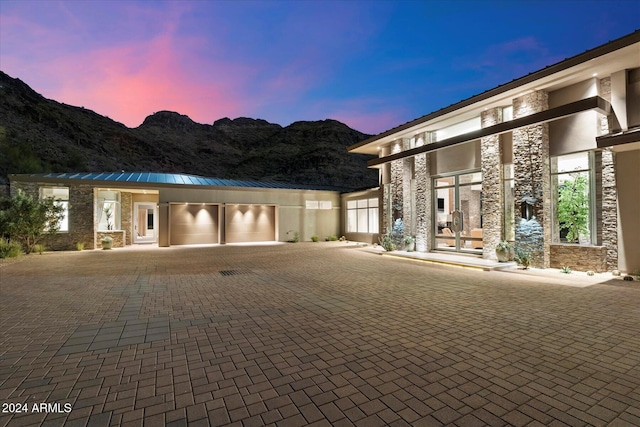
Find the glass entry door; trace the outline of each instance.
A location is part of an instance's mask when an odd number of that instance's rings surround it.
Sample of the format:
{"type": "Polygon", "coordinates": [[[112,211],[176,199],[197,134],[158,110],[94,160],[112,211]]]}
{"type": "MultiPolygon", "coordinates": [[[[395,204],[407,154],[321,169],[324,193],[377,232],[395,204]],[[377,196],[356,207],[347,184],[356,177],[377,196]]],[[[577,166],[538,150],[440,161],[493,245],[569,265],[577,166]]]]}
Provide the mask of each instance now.
{"type": "Polygon", "coordinates": [[[157,241],[158,219],[157,208],[156,204],[148,203],[134,203],[134,226],[133,239],[134,243],[154,243],[157,241]]]}
{"type": "Polygon", "coordinates": [[[433,211],[434,241],[433,247],[436,250],[482,254],[482,182],[481,171],[452,174],[433,178],[432,186],[434,196],[433,211]]]}

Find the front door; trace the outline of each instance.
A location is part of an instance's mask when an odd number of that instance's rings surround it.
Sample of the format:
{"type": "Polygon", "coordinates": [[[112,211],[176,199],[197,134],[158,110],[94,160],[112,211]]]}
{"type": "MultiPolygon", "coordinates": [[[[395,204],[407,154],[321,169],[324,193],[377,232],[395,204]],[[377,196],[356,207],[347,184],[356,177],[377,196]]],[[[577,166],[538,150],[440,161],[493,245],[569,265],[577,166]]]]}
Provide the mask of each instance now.
{"type": "Polygon", "coordinates": [[[434,218],[434,242],[433,246],[435,250],[475,253],[482,253],[482,189],[480,172],[464,172],[466,173],[452,174],[433,178],[434,210],[432,218],[434,218]]]}
{"type": "Polygon", "coordinates": [[[134,243],[153,243],[157,242],[158,218],[157,208],[156,204],[150,203],[142,203],[138,202],[134,204],[134,224],[133,239],[134,243]]]}

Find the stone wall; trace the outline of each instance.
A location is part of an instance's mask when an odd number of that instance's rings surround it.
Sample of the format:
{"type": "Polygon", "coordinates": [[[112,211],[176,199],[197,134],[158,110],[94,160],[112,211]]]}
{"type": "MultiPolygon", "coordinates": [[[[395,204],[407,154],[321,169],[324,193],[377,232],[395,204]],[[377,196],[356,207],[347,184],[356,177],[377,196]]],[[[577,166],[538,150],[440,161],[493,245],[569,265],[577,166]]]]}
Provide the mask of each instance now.
{"type": "Polygon", "coordinates": [[[132,193],[126,192],[121,192],[121,198],[120,202],[121,208],[121,229],[125,231],[125,245],[132,245],[133,227],[133,217],[132,219],[133,210],[132,193]]]}
{"type": "MultiPolygon", "coordinates": [[[[513,130],[513,152],[514,168],[515,206],[516,217],[521,211],[521,204],[526,196],[536,198],[533,207],[533,218],[528,221],[516,220],[516,247],[532,253],[532,266],[545,268],[550,266],[549,249],[551,234],[550,208],[551,206],[550,191],[549,138],[548,123],[513,130]]],[[[548,109],[548,95],[543,90],[526,94],[513,100],[514,118],[519,118],[548,109]]]]}
{"type": "Polygon", "coordinates": [[[551,268],[557,268],[568,267],[573,270],[580,271],[587,271],[591,270],[595,272],[603,272],[607,271],[607,248],[600,246],[585,246],[566,244],[550,244],[551,268]]]}
{"type": "Polygon", "coordinates": [[[602,244],[606,249],[606,265],[608,269],[613,270],[618,268],[618,219],[616,178],[615,169],[615,154],[609,147],[601,151],[601,180],[602,196],[601,215],[602,219],[601,224],[602,236],[601,238],[602,244]]]}
{"type": "Polygon", "coordinates": [[[114,248],[120,248],[124,247],[127,238],[126,236],[127,234],[125,230],[116,230],[112,231],[97,231],[97,247],[102,248],[101,242],[104,237],[109,236],[113,239],[112,246],[114,248]]]}
{"type": "MultiPolygon", "coordinates": [[[[481,139],[482,190],[483,201],[482,205],[483,239],[483,258],[490,259],[497,259],[495,252],[495,246],[504,238],[502,233],[504,204],[502,155],[499,135],[493,135],[481,139]]],[[[481,122],[483,129],[502,122],[502,108],[494,108],[481,113],[481,122]]]]}
{"type": "Polygon", "coordinates": [[[414,174],[416,182],[416,244],[416,250],[420,252],[426,252],[432,249],[431,246],[433,229],[432,222],[432,195],[430,165],[430,155],[425,153],[415,156],[414,165],[414,174]]]}

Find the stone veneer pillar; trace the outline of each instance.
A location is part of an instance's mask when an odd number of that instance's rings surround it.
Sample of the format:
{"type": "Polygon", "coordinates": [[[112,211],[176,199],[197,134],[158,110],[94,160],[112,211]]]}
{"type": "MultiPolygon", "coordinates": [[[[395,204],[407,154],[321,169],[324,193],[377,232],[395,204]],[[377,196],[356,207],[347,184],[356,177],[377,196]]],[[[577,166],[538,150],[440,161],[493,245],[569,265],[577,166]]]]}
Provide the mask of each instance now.
{"type": "MultiPolygon", "coordinates": [[[[600,179],[602,192],[601,197],[602,204],[600,213],[602,226],[601,231],[601,243],[606,249],[606,266],[607,270],[613,270],[618,268],[618,249],[617,198],[617,188],[615,168],[615,153],[609,148],[604,148],[601,153],[600,163],[601,169],[600,179]]],[[[601,97],[610,102],[611,100],[611,80],[609,76],[600,80],[599,92],[601,97]]],[[[608,134],[613,116],[613,114],[600,116],[600,135],[608,134]]]]}
{"type": "MultiPolygon", "coordinates": [[[[426,252],[431,250],[432,234],[433,227],[432,224],[432,195],[430,165],[430,159],[428,153],[419,154],[414,157],[414,173],[416,185],[415,191],[416,191],[416,216],[415,220],[416,224],[416,250],[420,252],[426,252]]],[[[417,145],[421,146],[426,139],[425,134],[417,145]]]]}
{"type": "MultiPolygon", "coordinates": [[[[496,259],[495,246],[502,240],[504,219],[503,173],[502,160],[502,154],[499,135],[493,135],[481,139],[482,194],[482,216],[483,258],[490,259],[496,259]]],[[[502,122],[502,108],[494,108],[481,113],[481,127],[485,128],[502,122]]]]}
{"type": "MultiPolygon", "coordinates": [[[[403,184],[403,179],[404,159],[391,161],[390,192],[391,215],[390,222],[392,227],[396,219],[403,218],[404,197],[403,184]]],[[[403,144],[402,140],[392,143],[392,154],[402,151],[403,144]]],[[[391,232],[390,228],[387,232],[391,232]]]]}
{"type": "MultiPolygon", "coordinates": [[[[550,264],[550,251],[551,229],[550,213],[551,207],[550,190],[549,138],[548,123],[513,130],[513,150],[516,228],[515,232],[516,247],[529,252],[532,258],[531,265],[537,267],[548,268],[550,264]],[[520,217],[521,203],[526,196],[536,198],[533,207],[533,217],[528,221],[520,217]]],[[[519,118],[548,109],[548,94],[542,90],[523,95],[513,100],[514,118],[519,118]]]]}
{"type": "Polygon", "coordinates": [[[121,229],[126,231],[124,245],[132,245],[133,227],[133,210],[132,193],[128,192],[121,192],[120,209],[121,207],[121,229]]]}

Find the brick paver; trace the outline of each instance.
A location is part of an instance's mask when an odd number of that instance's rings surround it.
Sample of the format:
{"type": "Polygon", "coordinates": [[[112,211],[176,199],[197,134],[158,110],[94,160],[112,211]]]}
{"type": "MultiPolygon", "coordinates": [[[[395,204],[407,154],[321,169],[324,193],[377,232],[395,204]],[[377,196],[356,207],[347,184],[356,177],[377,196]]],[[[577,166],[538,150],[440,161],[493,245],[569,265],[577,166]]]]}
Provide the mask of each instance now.
{"type": "Polygon", "coordinates": [[[496,425],[636,425],[640,424],[640,285],[619,281],[586,287],[559,286],[512,274],[443,267],[380,256],[337,242],[257,246],[142,248],[33,255],[0,267],[0,404],[0,426],[57,425],[257,425],[291,426],[314,425],[496,425]]]}

